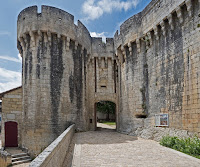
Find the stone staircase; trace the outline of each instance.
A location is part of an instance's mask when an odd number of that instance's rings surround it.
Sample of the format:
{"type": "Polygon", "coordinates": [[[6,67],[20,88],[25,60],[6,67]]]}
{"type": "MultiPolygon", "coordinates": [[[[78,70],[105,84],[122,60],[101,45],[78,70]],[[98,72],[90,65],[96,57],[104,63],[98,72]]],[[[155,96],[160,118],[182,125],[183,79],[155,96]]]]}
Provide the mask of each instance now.
{"type": "Polygon", "coordinates": [[[12,166],[24,163],[27,163],[32,161],[31,157],[24,151],[20,148],[16,147],[7,147],[9,148],[5,148],[5,151],[11,155],[12,166]]]}
{"type": "Polygon", "coordinates": [[[20,153],[11,155],[12,157],[12,164],[13,166],[16,165],[24,163],[31,162],[32,160],[28,154],[26,153],[20,153]]]}

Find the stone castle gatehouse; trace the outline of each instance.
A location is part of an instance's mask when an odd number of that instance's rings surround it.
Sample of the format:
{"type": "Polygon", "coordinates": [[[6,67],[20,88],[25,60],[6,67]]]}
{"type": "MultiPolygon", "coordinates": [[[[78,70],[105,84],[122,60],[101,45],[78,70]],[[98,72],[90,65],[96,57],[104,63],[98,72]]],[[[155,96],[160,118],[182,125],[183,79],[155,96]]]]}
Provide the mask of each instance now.
{"type": "Polygon", "coordinates": [[[120,31],[115,33],[114,38],[106,38],[106,43],[102,42],[102,38],[95,38],[91,37],[87,29],[79,20],[76,26],[74,23],[74,17],[70,14],[62,10],[52,7],[46,6],[42,6],[42,10],[39,14],[36,6],[30,7],[23,10],[18,16],[17,33],[18,31],[17,42],[18,48],[23,60],[23,110],[22,114],[23,126],[20,145],[26,148],[33,154],[38,154],[71,124],[75,123],[77,131],[82,131],[95,130],[96,124],[95,104],[100,101],[113,101],[116,105],[116,115],[117,131],[120,132],[136,134],[141,129],[155,126],[155,114],[163,113],[168,114],[170,128],[182,129],[193,132],[200,133],[200,57],[200,0],[153,0],[143,11],[133,16],[124,22],[120,27],[120,31]]]}

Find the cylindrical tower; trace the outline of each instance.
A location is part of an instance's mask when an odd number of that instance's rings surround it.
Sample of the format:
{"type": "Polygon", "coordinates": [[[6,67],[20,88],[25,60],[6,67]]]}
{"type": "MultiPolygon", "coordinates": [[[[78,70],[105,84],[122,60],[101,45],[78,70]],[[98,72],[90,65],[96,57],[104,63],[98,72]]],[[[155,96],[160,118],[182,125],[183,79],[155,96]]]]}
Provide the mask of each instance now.
{"type": "Polygon", "coordinates": [[[56,8],[46,6],[42,6],[42,13],[37,13],[37,6],[33,6],[25,9],[19,14],[17,23],[18,35],[18,48],[23,58],[23,79],[22,83],[23,89],[23,123],[24,121],[22,140],[22,146],[28,149],[31,155],[34,156],[38,154],[47,146],[72,123],[76,123],[76,128],[79,130],[87,130],[88,121],[85,106],[85,80],[83,76],[86,75],[86,66],[87,56],[91,49],[91,38],[89,32],[79,20],[77,25],[74,24],[74,18],[71,14],[56,8]]]}

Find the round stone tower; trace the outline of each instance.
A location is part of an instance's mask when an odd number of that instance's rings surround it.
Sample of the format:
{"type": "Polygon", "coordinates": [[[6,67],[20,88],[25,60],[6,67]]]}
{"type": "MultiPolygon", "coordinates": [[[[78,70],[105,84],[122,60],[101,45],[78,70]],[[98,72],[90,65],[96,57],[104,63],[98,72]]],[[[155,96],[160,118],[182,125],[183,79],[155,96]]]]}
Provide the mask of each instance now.
{"type": "Polygon", "coordinates": [[[22,147],[27,148],[32,156],[37,155],[71,124],[76,123],[76,129],[81,130],[87,130],[89,125],[85,105],[85,79],[87,56],[91,51],[91,38],[89,32],[79,20],[77,25],[74,24],[74,16],[62,10],[52,7],[46,6],[42,6],[42,13],[37,13],[37,6],[33,6],[25,9],[18,15],[17,30],[18,48],[23,59],[23,75],[22,79],[23,91],[23,124],[22,147]]]}

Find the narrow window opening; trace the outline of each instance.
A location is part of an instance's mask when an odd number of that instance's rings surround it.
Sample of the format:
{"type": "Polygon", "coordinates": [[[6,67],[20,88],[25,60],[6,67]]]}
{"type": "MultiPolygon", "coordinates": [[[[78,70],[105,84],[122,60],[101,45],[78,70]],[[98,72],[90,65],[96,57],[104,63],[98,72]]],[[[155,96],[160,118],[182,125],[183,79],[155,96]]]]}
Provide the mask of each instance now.
{"type": "Polygon", "coordinates": [[[136,118],[147,118],[147,116],[145,115],[136,115],[136,118]]]}

